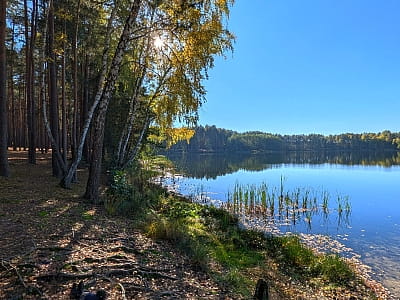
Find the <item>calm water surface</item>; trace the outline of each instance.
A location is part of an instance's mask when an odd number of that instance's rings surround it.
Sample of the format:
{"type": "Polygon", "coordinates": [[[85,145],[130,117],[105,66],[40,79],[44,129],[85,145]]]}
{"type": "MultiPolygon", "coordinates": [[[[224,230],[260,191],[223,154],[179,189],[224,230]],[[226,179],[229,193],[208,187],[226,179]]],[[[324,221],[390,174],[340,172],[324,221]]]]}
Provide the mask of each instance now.
{"type": "Polygon", "coordinates": [[[361,260],[372,268],[375,278],[384,284],[396,298],[400,300],[400,158],[399,154],[365,154],[356,153],[336,154],[294,153],[286,154],[280,153],[265,155],[193,155],[169,156],[184,177],[178,181],[180,191],[185,194],[192,194],[200,191],[207,192],[212,199],[226,201],[228,192],[233,189],[235,183],[246,184],[260,184],[264,182],[269,186],[279,188],[283,176],[285,190],[292,191],[297,188],[302,188],[314,191],[328,191],[331,196],[329,206],[335,207],[337,196],[348,196],[352,209],[348,222],[338,222],[337,214],[333,214],[327,220],[321,217],[313,218],[311,228],[303,223],[295,226],[281,226],[281,231],[327,234],[349,247],[362,256],[361,260]]]}

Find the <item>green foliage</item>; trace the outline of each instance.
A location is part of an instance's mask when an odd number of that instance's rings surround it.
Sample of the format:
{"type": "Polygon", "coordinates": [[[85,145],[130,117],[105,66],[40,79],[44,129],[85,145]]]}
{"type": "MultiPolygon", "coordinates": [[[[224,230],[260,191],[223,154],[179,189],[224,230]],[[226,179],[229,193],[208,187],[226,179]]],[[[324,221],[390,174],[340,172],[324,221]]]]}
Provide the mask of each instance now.
{"type": "Polygon", "coordinates": [[[281,151],[350,151],[348,150],[357,151],[396,151],[400,146],[400,133],[393,133],[389,131],[385,131],[380,133],[372,133],[354,134],[350,133],[325,136],[317,134],[301,135],[282,135],[255,131],[242,133],[219,128],[212,126],[201,126],[196,128],[195,133],[188,144],[185,142],[180,142],[173,146],[169,151],[198,152],[258,152],[281,151]]]}
{"type": "Polygon", "coordinates": [[[177,221],[172,221],[159,215],[155,215],[157,216],[150,221],[148,221],[147,229],[147,234],[153,238],[174,241],[183,240],[185,237],[185,233],[182,229],[182,225],[177,221]]]}
{"type": "Polygon", "coordinates": [[[111,179],[111,183],[107,191],[106,197],[104,203],[106,209],[109,214],[118,214],[128,216],[136,216],[143,212],[143,211],[149,204],[150,200],[152,196],[152,190],[148,189],[143,189],[142,187],[132,184],[128,179],[128,175],[125,171],[117,170],[112,172],[111,179]]]}
{"type": "Polygon", "coordinates": [[[349,286],[356,279],[355,274],[349,267],[346,262],[337,255],[325,255],[320,258],[316,267],[322,276],[322,278],[328,282],[342,286],[349,286]]]}
{"type": "MultiPolygon", "coordinates": [[[[195,258],[196,265],[206,268],[211,259],[217,262],[233,274],[239,273],[247,269],[262,264],[265,253],[277,260],[281,266],[283,272],[298,279],[307,281],[318,277],[320,281],[341,286],[349,286],[355,279],[354,273],[350,268],[340,257],[332,255],[316,255],[313,251],[302,244],[298,236],[293,235],[280,237],[270,235],[266,236],[258,231],[239,229],[236,218],[224,210],[213,207],[203,206],[193,203],[183,202],[170,197],[162,200],[159,205],[158,214],[148,222],[147,231],[151,237],[169,240],[180,246],[182,250],[195,258]]],[[[242,281],[235,276],[231,277],[226,275],[224,280],[231,281],[227,277],[242,281]]]]}
{"type": "Polygon", "coordinates": [[[41,211],[37,214],[41,217],[44,218],[48,216],[49,216],[50,213],[47,211],[41,211]]]}
{"type": "Polygon", "coordinates": [[[350,288],[356,279],[355,273],[344,260],[337,255],[326,254],[315,254],[313,251],[302,244],[298,236],[292,235],[290,236],[278,237],[270,235],[266,237],[266,248],[269,254],[280,262],[283,271],[289,275],[301,280],[314,281],[314,282],[319,280],[326,283],[350,288]]]}
{"type": "Polygon", "coordinates": [[[310,268],[314,265],[316,258],[314,254],[311,249],[307,248],[301,244],[300,239],[296,236],[290,236],[288,237],[282,237],[282,244],[281,253],[285,258],[285,263],[290,266],[296,269],[297,273],[304,273],[306,274],[310,272],[310,268]]]}
{"type": "Polygon", "coordinates": [[[249,290],[248,287],[253,285],[253,282],[248,278],[244,276],[243,275],[240,269],[234,268],[232,268],[226,273],[220,276],[219,280],[231,286],[236,290],[241,292],[246,299],[252,299],[252,292],[254,291],[249,290]]]}
{"type": "Polygon", "coordinates": [[[210,206],[206,206],[186,201],[177,197],[167,196],[163,190],[158,188],[144,188],[139,192],[139,188],[130,183],[135,180],[127,172],[115,171],[112,178],[112,183],[107,194],[106,207],[110,212],[128,214],[137,216],[139,211],[146,216],[142,224],[147,235],[153,238],[169,241],[190,256],[194,267],[214,273],[215,278],[238,294],[251,296],[254,284],[248,274],[249,270],[263,268],[266,259],[274,258],[281,272],[304,283],[345,287],[349,288],[356,279],[354,273],[340,257],[332,255],[315,255],[313,251],[302,244],[298,236],[267,236],[257,231],[240,229],[237,218],[225,210],[210,206]],[[216,264],[220,266],[218,272],[213,266],[216,264]]]}
{"type": "Polygon", "coordinates": [[[203,242],[203,238],[208,234],[206,231],[204,226],[200,220],[199,211],[200,213],[200,206],[180,201],[176,201],[170,198],[161,197],[159,205],[159,212],[148,217],[145,229],[147,234],[153,238],[158,239],[168,240],[172,242],[189,255],[194,266],[204,270],[208,268],[207,266],[209,262],[208,258],[209,250],[207,245],[203,242]]]}
{"type": "Polygon", "coordinates": [[[266,245],[266,240],[264,234],[258,231],[252,230],[242,230],[241,233],[241,238],[243,241],[245,246],[251,249],[258,250],[260,250],[265,249],[266,245]]]}
{"type": "Polygon", "coordinates": [[[185,1],[161,1],[153,3],[142,2],[143,7],[139,15],[135,30],[135,42],[130,45],[130,49],[125,56],[108,114],[105,137],[109,157],[117,161],[117,165],[122,166],[131,157],[127,153],[138,147],[142,148],[144,143],[153,143],[158,144],[165,141],[166,146],[181,140],[189,140],[194,132],[192,128],[196,125],[198,118],[198,110],[205,101],[205,95],[204,80],[208,78],[207,71],[213,67],[215,57],[224,55],[226,51],[231,51],[234,37],[228,30],[226,21],[229,14],[229,9],[233,2],[222,0],[205,0],[200,3],[192,3],[185,1]],[[176,124],[181,128],[174,128],[176,124]]]}
{"type": "Polygon", "coordinates": [[[174,201],[176,202],[172,202],[170,206],[165,210],[165,214],[168,218],[172,219],[176,219],[193,218],[199,217],[199,212],[200,214],[201,209],[200,205],[198,205],[191,203],[180,201],[174,201]]]}
{"type": "Polygon", "coordinates": [[[233,226],[237,226],[238,224],[238,218],[225,210],[217,208],[213,206],[203,206],[201,212],[202,217],[207,218],[208,224],[208,225],[212,225],[213,221],[215,223],[216,227],[217,228],[222,231],[226,231],[227,230],[233,226]]]}
{"type": "Polygon", "coordinates": [[[237,225],[238,219],[225,211],[221,209],[178,200],[172,197],[165,197],[158,203],[157,210],[157,214],[152,216],[147,220],[146,231],[148,235],[154,238],[162,239],[171,241],[187,254],[191,257],[191,261],[195,266],[204,270],[208,270],[211,262],[216,262],[226,268],[226,274],[219,276],[215,275],[218,280],[230,286],[237,292],[249,296],[252,292],[252,285],[248,279],[241,273],[247,268],[261,264],[264,258],[262,254],[253,249],[260,248],[261,242],[260,238],[262,235],[255,232],[249,232],[239,229],[237,225]]]}

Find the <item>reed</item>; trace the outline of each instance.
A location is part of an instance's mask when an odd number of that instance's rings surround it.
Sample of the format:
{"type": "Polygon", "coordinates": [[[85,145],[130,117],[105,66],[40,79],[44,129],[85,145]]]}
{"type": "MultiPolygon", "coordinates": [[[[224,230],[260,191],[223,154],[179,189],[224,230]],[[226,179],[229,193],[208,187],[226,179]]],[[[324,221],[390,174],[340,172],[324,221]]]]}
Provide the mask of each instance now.
{"type": "Polygon", "coordinates": [[[328,205],[329,199],[330,197],[328,192],[324,191],[322,194],[322,209],[325,214],[328,214],[329,212],[328,205]]]}
{"type": "Polygon", "coordinates": [[[315,190],[303,188],[296,188],[291,191],[285,188],[285,178],[281,175],[279,187],[270,187],[265,181],[258,185],[252,184],[245,185],[236,182],[232,190],[227,193],[227,207],[230,212],[237,214],[245,214],[251,217],[261,216],[270,221],[279,223],[278,221],[282,222],[286,224],[289,222],[294,225],[298,223],[301,219],[306,223],[307,227],[311,227],[312,216],[316,214],[322,214],[326,220],[331,211],[336,211],[341,219],[344,214],[347,220],[351,212],[351,206],[349,202],[349,197],[336,196],[336,207],[330,208],[331,197],[328,191],[317,192],[315,190]]]}

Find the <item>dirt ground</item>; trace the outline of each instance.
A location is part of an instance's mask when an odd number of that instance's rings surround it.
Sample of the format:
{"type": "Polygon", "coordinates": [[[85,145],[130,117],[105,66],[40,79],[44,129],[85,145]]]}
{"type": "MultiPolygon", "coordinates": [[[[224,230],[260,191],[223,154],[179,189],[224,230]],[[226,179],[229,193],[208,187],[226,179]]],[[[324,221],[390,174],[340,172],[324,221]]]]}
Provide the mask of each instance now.
{"type": "Polygon", "coordinates": [[[11,178],[0,178],[0,299],[70,299],[70,292],[73,284],[82,281],[87,289],[93,291],[101,289],[106,291],[110,299],[229,299],[233,298],[225,290],[204,273],[194,268],[187,257],[177,252],[169,243],[160,243],[153,241],[134,228],[128,219],[109,218],[101,208],[85,202],[80,197],[84,191],[86,171],[79,171],[78,176],[79,183],[74,185],[71,190],[64,190],[58,186],[58,180],[51,176],[50,158],[48,154],[38,154],[37,165],[29,165],[26,160],[27,152],[9,152],[11,178]]]}

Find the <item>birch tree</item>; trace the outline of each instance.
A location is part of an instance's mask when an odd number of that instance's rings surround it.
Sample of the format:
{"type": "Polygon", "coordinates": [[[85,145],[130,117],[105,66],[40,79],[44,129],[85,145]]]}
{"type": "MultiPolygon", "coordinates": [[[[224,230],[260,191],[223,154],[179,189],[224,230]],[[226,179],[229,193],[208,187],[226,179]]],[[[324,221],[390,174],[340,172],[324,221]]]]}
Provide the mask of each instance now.
{"type": "Polygon", "coordinates": [[[107,80],[103,90],[98,109],[96,119],[94,125],[94,129],[93,148],[86,191],[84,197],[94,202],[97,202],[99,198],[99,191],[98,191],[100,180],[104,134],[106,115],[110,99],[114,90],[116,82],[118,78],[123,57],[130,42],[132,33],[135,27],[137,18],[142,2],[141,0],[135,0],[131,7],[129,15],[125,23],[123,31],[121,35],[107,76],[107,80]]]}
{"type": "Polygon", "coordinates": [[[117,146],[115,157],[115,167],[120,168],[125,168],[133,162],[144,140],[145,133],[150,126],[155,126],[159,134],[148,137],[159,142],[165,139],[168,146],[182,139],[189,139],[194,131],[189,129],[196,125],[198,109],[205,100],[205,91],[202,83],[207,77],[207,70],[212,67],[215,55],[224,55],[225,51],[232,49],[233,35],[229,32],[224,24],[224,20],[228,17],[230,2],[224,1],[205,1],[199,2],[165,1],[157,7],[149,7],[147,14],[142,17],[141,24],[148,24],[149,33],[143,41],[139,41],[134,45],[130,59],[133,79],[132,95],[126,106],[130,108],[128,114],[120,113],[120,123],[125,123],[117,146]],[[185,127],[179,128],[173,128],[177,121],[185,127]],[[133,135],[134,122],[137,130],[133,135]]]}

